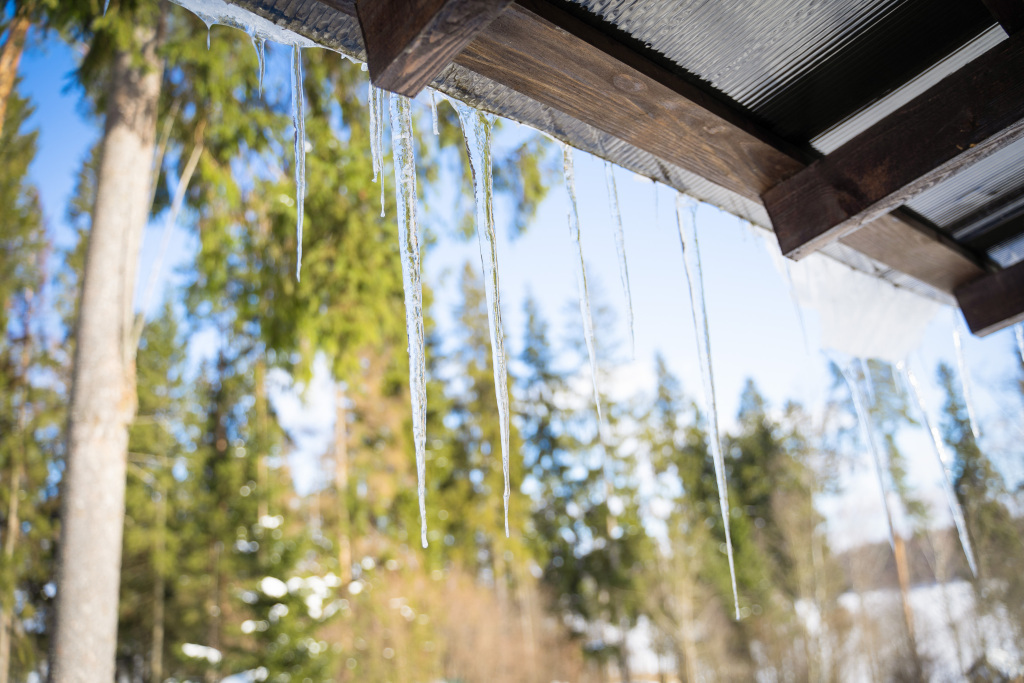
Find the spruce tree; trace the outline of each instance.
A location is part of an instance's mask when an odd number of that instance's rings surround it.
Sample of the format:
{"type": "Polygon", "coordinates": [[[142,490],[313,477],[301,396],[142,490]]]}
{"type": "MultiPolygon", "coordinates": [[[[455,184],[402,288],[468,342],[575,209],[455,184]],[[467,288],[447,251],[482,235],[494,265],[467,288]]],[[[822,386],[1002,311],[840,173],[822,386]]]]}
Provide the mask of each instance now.
{"type": "Polygon", "coordinates": [[[59,358],[49,342],[45,296],[49,248],[37,191],[27,180],[28,168],[36,153],[36,132],[23,129],[32,110],[30,104],[15,91],[8,98],[4,125],[0,137],[0,206],[6,207],[0,214],[0,482],[0,669],[0,681],[19,680],[37,666],[46,636],[44,627],[50,611],[50,600],[43,590],[50,574],[57,499],[50,473],[60,466],[63,415],[59,358]]]}

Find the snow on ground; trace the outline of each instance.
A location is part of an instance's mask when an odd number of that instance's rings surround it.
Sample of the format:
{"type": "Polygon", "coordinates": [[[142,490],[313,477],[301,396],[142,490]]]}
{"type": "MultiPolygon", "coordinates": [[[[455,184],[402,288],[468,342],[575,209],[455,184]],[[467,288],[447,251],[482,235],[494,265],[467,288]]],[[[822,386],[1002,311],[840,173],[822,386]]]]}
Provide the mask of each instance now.
{"type": "MultiPolygon", "coordinates": [[[[974,600],[972,586],[963,580],[944,584],[919,585],[911,589],[910,600],[914,615],[918,646],[933,683],[943,683],[963,680],[962,672],[967,669],[985,653],[988,660],[1008,674],[1024,674],[1024,651],[1014,640],[1014,634],[1006,619],[996,616],[977,617],[974,612],[974,600]]],[[[839,604],[851,614],[853,627],[843,646],[847,654],[867,651],[864,647],[872,647],[879,662],[891,655],[892,645],[900,640],[903,620],[898,590],[888,589],[857,594],[848,592],[839,597],[839,604]],[[858,617],[863,609],[870,617],[874,628],[869,631],[858,617]]],[[[659,680],[659,658],[652,646],[654,635],[649,624],[643,621],[628,634],[633,681],[659,680]]],[[[855,659],[849,658],[842,671],[843,681],[850,683],[868,683],[874,679],[871,673],[872,663],[862,656],[855,659]]],[[[812,631],[819,620],[814,608],[799,610],[812,631]]],[[[661,671],[674,671],[672,663],[661,660],[661,671]]],[[[618,640],[613,633],[611,641],[618,640]]]]}

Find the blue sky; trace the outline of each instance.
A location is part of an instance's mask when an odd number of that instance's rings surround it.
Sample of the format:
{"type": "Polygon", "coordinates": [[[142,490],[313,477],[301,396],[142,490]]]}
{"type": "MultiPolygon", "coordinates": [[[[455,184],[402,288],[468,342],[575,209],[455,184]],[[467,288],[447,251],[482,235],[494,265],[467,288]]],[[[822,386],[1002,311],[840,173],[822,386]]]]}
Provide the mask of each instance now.
{"type": "MultiPolygon", "coordinates": [[[[785,282],[762,242],[739,219],[704,205],[697,214],[720,419],[727,430],[735,415],[745,379],[752,377],[776,409],[789,399],[800,401],[812,410],[821,404],[830,381],[820,348],[817,313],[797,310],[785,282]]],[[[654,353],[661,351],[689,394],[699,397],[700,375],[674,208],[676,192],[616,168],[635,314],[636,358],[616,374],[614,389],[622,396],[652,389],[654,353]]],[[[83,117],[80,92],[69,85],[76,58],[71,49],[55,41],[33,42],[22,63],[20,92],[30,97],[37,110],[29,125],[40,129],[40,150],[30,172],[42,195],[47,224],[61,246],[68,244],[65,210],[79,165],[99,135],[98,121],[83,117]]],[[[579,336],[578,317],[566,317],[566,308],[577,296],[567,218],[568,202],[561,183],[556,183],[527,234],[511,241],[502,218],[503,201],[497,202],[501,289],[509,354],[517,352],[522,334],[522,305],[527,292],[534,293],[557,338],[573,326],[579,336]]],[[[967,360],[982,426],[984,442],[1013,481],[1024,479],[1024,462],[1019,447],[1024,440],[1021,399],[1012,386],[1018,371],[1012,332],[1004,331],[983,339],[965,339],[967,360]]],[[[590,281],[603,300],[618,311],[618,327],[612,332],[628,362],[628,334],[602,161],[577,152],[576,171],[583,244],[590,281]]],[[[883,536],[872,472],[862,465],[847,479],[847,495],[825,502],[837,535],[862,534],[876,539],[883,536]]],[[[438,244],[425,259],[425,277],[437,290],[435,314],[442,329],[451,329],[459,271],[466,260],[479,265],[477,246],[442,233],[438,244]]],[[[304,458],[318,457],[332,418],[329,401],[303,401],[285,391],[280,400],[287,428],[299,436],[299,471],[304,458]]],[[[945,309],[936,316],[910,364],[922,382],[933,420],[938,420],[939,398],[933,371],[939,359],[953,364],[952,313],[945,309]]],[[[198,244],[185,225],[175,226],[162,250],[162,223],[156,220],[146,233],[140,273],[152,272],[157,253],[167,252],[151,306],[162,300],[160,292],[173,278],[174,265],[190,260],[198,244]]],[[[943,500],[936,484],[939,473],[923,433],[907,437],[912,475],[938,504],[943,500]]],[[[287,50],[270,50],[268,75],[286,72],[287,50]]],[[[419,98],[420,125],[428,125],[428,99],[419,98]]],[[[521,134],[513,126],[497,145],[508,145],[521,134]]]]}

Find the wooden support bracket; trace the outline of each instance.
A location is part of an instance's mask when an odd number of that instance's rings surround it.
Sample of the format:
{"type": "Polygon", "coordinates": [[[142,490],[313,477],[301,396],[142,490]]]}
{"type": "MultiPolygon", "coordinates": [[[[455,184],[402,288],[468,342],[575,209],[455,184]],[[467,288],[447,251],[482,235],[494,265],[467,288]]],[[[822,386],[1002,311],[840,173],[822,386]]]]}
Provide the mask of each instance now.
{"type": "Polygon", "coordinates": [[[984,336],[1024,320],[1024,262],[1020,262],[1015,265],[1001,271],[983,276],[957,288],[955,295],[969,327],[975,335],[984,336]]]}
{"type": "Polygon", "coordinates": [[[371,80],[378,87],[413,98],[426,87],[512,0],[357,0],[356,7],[367,53],[367,63],[371,80]]]}
{"type": "Polygon", "coordinates": [[[825,157],[767,191],[763,197],[784,254],[799,259],[883,215],[954,173],[1024,136],[1024,90],[1021,79],[1024,72],[1024,33],[1017,33],[825,157]]]}

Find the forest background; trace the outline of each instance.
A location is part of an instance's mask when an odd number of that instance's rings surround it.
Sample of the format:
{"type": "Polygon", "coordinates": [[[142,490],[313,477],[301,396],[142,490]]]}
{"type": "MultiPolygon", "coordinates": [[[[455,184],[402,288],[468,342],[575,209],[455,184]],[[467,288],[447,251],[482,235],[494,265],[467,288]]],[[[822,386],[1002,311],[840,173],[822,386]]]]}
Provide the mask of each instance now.
{"type": "Polygon", "coordinates": [[[80,285],[95,207],[110,73],[142,21],[161,21],[155,176],[135,293],[137,402],[128,447],[115,669],[125,680],[443,680],[486,681],[674,679],[681,680],[916,680],[950,668],[935,632],[952,633],[955,675],[1000,652],[1012,658],[1024,632],[1021,527],[1022,366],[1010,333],[965,342],[983,438],[972,433],[946,314],[930,329],[912,366],[930,390],[926,407],[954,458],[952,473],[981,569],[973,578],[950,523],[927,433],[894,368],[880,361],[852,362],[818,352],[814,313],[798,311],[757,230],[705,205],[698,217],[730,494],[742,619],[735,620],[677,230],[674,194],[616,168],[625,224],[636,335],[634,355],[620,286],[602,162],[577,154],[577,171],[608,432],[600,442],[572,267],[559,149],[551,140],[506,122],[497,128],[495,164],[503,304],[513,403],[511,536],[503,535],[498,435],[486,310],[473,233],[471,182],[459,120],[446,102],[439,105],[439,135],[432,134],[429,97],[414,103],[429,320],[428,518],[431,547],[419,549],[403,301],[390,159],[382,175],[386,217],[379,218],[380,185],[372,181],[366,73],[330,52],[304,49],[307,157],[303,280],[297,284],[289,49],[270,46],[263,92],[248,35],[206,26],[177,6],[115,1],[109,8],[26,2],[4,5],[0,77],[20,73],[5,102],[0,140],[0,311],[0,473],[0,681],[34,680],[47,672],[55,624],[56,566],[80,285]],[[870,388],[872,427],[882,448],[905,581],[889,543],[882,502],[847,384],[834,359],[870,388]],[[913,586],[946,586],[947,611],[914,615],[913,586]]]}

